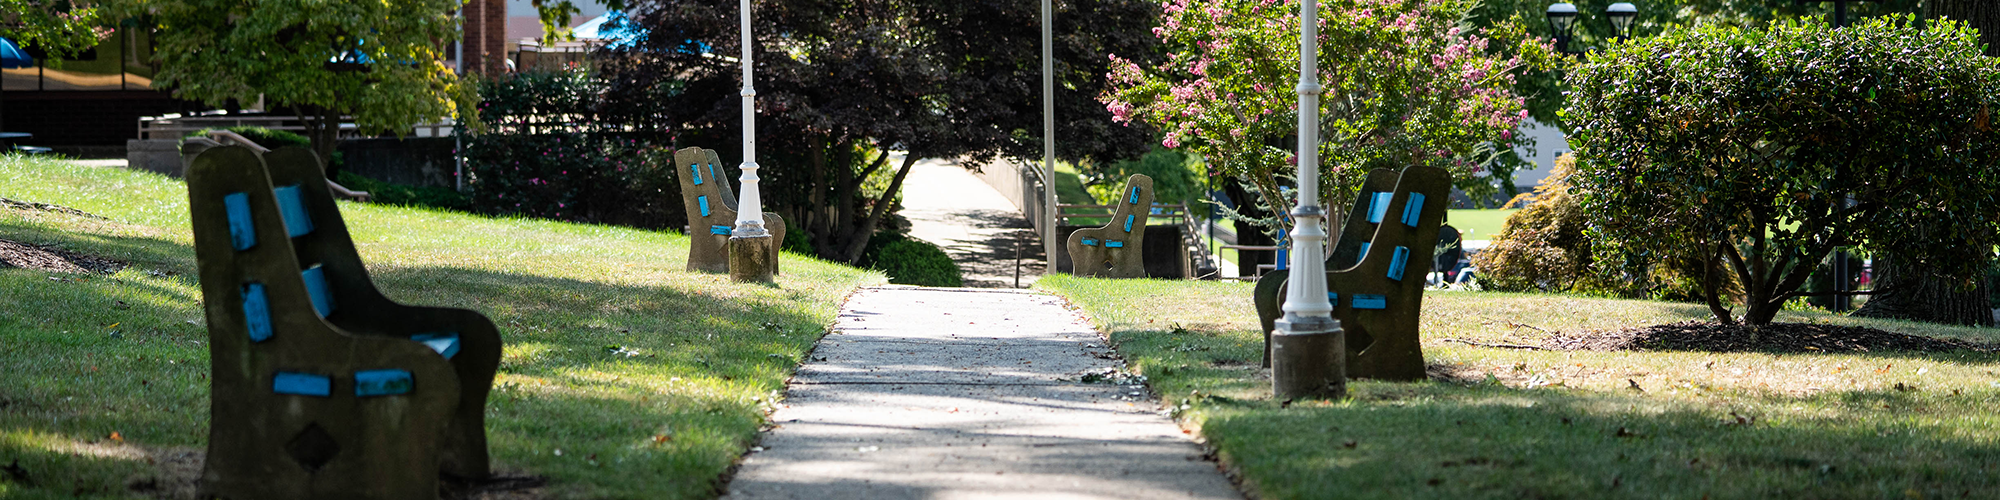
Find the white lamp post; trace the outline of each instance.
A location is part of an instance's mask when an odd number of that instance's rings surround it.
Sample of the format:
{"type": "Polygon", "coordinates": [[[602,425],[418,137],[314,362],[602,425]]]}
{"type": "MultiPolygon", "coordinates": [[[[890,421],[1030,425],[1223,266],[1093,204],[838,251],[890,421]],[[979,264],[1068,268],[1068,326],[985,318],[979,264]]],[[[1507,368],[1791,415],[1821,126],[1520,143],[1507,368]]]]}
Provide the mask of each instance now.
{"type": "Polygon", "coordinates": [[[755,92],[753,81],[753,49],[751,0],[740,0],[741,21],[742,109],[743,141],[743,162],[741,166],[741,192],[738,204],[736,224],[731,234],[729,248],[730,275],[737,281],[771,281],[774,274],[776,255],[773,239],[764,226],[757,172],[760,166],[756,163],[755,92]]]}
{"type": "Polygon", "coordinates": [[[1282,307],[1283,316],[1275,322],[1272,341],[1273,393],[1278,398],[1321,397],[1339,397],[1345,395],[1345,373],[1344,331],[1331,314],[1333,308],[1327,297],[1324,243],[1328,236],[1320,223],[1326,212],[1319,205],[1318,139],[1320,87],[1317,72],[1317,0],[1303,0],[1301,4],[1300,79],[1296,90],[1299,98],[1297,166],[1299,199],[1294,211],[1287,293],[1282,307]]]}

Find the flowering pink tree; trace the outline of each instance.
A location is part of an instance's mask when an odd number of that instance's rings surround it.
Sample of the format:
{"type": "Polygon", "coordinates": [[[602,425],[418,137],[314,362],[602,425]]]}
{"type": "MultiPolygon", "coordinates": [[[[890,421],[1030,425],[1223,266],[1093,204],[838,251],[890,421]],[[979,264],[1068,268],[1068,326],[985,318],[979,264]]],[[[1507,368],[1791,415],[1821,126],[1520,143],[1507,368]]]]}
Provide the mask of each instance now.
{"type": "MultiPolygon", "coordinates": [[[[1473,0],[1323,0],[1320,4],[1320,80],[1325,89],[1321,113],[1322,192],[1335,210],[1350,203],[1368,169],[1427,165],[1450,169],[1461,187],[1479,192],[1491,189],[1484,179],[1476,178],[1495,152],[1511,150],[1514,130],[1526,115],[1522,98],[1513,92],[1516,72],[1546,68],[1554,62],[1553,51],[1544,42],[1532,40],[1512,22],[1483,35],[1456,27],[1473,0]]],[[[1295,163],[1298,36],[1297,2],[1282,0],[1165,0],[1160,26],[1153,29],[1172,53],[1151,72],[1113,54],[1112,89],[1100,97],[1117,121],[1145,120],[1165,132],[1164,146],[1205,156],[1212,176],[1229,176],[1256,188],[1270,212],[1283,214],[1291,204],[1280,192],[1281,179],[1295,163]]],[[[1260,221],[1275,229],[1278,220],[1260,221]]]]}

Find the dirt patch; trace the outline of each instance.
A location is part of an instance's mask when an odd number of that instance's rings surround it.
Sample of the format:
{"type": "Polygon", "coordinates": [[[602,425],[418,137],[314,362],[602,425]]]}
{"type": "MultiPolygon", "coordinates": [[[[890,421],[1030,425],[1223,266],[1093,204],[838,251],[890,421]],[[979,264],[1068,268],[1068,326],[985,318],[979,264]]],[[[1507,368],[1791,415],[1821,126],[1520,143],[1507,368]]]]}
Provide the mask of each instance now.
{"type": "Polygon", "coordinates": [[[1761,326],[1727,325],[1702,321],[1687,321],[1653,326],[1576,333],[1558,332],[1545,338],[1541,347],[1554,350],[1656,350],[1720,352],[1820,353],[1873,352],[1882,351],[1943,352],[1966,350],[1992,352],[1996,347],[1956,340],[1942,339],[1903,334],[1865,327],[1796,323],[1775,323],[1761,326]]]}
{"type": "Polygon", "coordinates": [[[51,245],[47,246],[33,245],[8,240],[0,239],[0,268],[15,267],[55,272],[84,274],[89,273],[114,273],[126,267],[126,263],[111,259],[67,251],[51,245]]]}

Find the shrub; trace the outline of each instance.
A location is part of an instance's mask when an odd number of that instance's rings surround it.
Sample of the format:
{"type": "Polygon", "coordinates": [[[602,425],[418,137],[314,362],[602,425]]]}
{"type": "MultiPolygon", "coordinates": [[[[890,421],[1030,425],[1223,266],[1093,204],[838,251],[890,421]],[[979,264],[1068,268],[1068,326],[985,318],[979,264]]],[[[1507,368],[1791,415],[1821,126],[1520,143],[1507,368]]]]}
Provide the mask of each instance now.
{"type": "MultiPolygon", "coordinates": [[[[224,130],[238,134],[260,146],[271,149],[277,149],[282,147],[293,146],[310,150],[312,146],[310,139],[302,135],[288,131],[271,129],[254,126],[235,126],[231,127],[203,129],[189,134],[185,137],[205,136],[211,132],[217,130],[224,130]]],[[[331,157],[329,171],[339,171],[344,164],[344,155],[336,150],[331,157]]]]}
{"type": "Polygon", "coordinates": [[[869,267],[884,271],[890,278],[890,283],[942,287],[955,287],[963,285],[961,273],[953,260],[940,248],[930,243],[887,232],[872,235],[868,251],[864,251],[864,256],[873,255],[869,267]],[[878,248],[877,241],[882,243],[878,248]]]}
{"type": "Polygon", "coordinates": [[[409,186],[379,181],[344,171],[337,173],[336,182],[352,190],[369,192],[373,203],[431,208],[445,210],[466,211],[471,209],[470,197],[450,188],[430,186],[409,186]]]}
{"type": "Polygon", "coordinates": [[[1528,204],[1510,216],[1488,247],[1472,258],[1481,287],[1488,290],[1558,292],[1581,291],[1597,288],[1591,272],[1594,262],[1585,232],[1587,219],[1572,194],[1568,178],[1574,171],[1574,157],[1566,154],[1557,159],[1549,175],[1530,193],[1516,198],[1529,200],[1528,204]]]}
{"type": "Polygon", "coordinates": [[[466,160],[470,209],[480,213],[522,216],[657,229],[679,229],[686,225],[671,157],[658,123],[634,115],[631,110],[611,112],[602,100],[603,83],[584,70],[553,72],[525,72],[482,81],[481,121],[485,132],[467,137],[462,153],[466,160]]]}
{"type": "MultiPolygon", "coordinates": [[[[1494,291],[1574,293],[1682,301],[1704,301],[1702,259],[1690,256],[1692,252],[1666,253],[1654,260],[1635,255],[1604,263],[1597,258],[1589,230],[1591,221],[1579,202],[1572,180],[1575,170],[1575,156],[1566,154],[1557,158],[1548,176],[1529,194],[1523,194],[1507,204],[1525,200],[1526,206],[1508,218],[1502,230],[1483,251],[1472,257],[1481,288],[1494,291]]],[[[1719,276],[1722,293],[1734,297],[1742,292],[1734,277],[1725,273],[1719,276]]]]}
{"type": "MultiPolygon", "coordinates": [[[[1887,16],[1836,29],[1815,18],[1756,30],[1701,25],[1609,47],[1569,73],[1568,117],[1578,160],[1573,178],[1583,211],[1591,218],[1599,255],[1690,256],[1701,261],[1693,269],[1724,269],[1742,284],[1745,323],[1768,324],[1832,249],[1861,244],[1935,276],[1951,276],[1967,284],[1980,275],[2000,238],[2000,130],[1991,124],[1993,107],[2000,106],[2000,63],[1981,55],[1975,31],[1948,19],[1919,24],[1909,16],[1887,16]]],[[[1734,312],[1718,301],[1709,304],[1718,320],[1733,323],[1734,312]]],[[[1721,282],[1704,284],[1714,292],[1721,282]]]]}

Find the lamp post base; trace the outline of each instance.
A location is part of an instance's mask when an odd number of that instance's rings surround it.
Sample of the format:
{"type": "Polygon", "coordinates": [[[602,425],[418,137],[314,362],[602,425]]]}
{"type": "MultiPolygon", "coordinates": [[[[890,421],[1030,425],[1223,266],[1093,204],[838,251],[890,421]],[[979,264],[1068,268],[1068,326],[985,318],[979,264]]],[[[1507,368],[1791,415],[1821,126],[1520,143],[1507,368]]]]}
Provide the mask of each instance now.
{"type": "Polygon", "coordinates": [[[1338,326],[1337,320],[1330,321],[1328,325],[1293,324],[1281,319],[1270,338],[1273,396],[1282,399],[1323,398],[1340,398],[1346,395],[1345,365],[1346,361],[1344,330],[1338,326]]]}
{"type": "Polygon", "coordinates": [[[729,240],[728,250],[729,274],[734,281],[768,283],[773,282],[777,267],[778,251],[776,238],[769,235],[761,236],[732,236],[729,240]]]}

